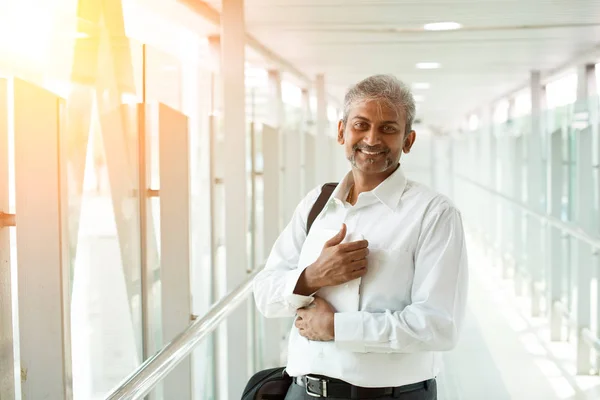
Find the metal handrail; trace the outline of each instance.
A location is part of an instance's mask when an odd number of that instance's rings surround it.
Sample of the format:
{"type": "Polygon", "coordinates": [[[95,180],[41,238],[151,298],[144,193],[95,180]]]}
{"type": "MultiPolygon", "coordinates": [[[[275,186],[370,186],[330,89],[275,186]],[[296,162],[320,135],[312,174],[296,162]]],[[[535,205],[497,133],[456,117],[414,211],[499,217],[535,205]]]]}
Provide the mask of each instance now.
{"type": "Polygon", "coordinates": [[[513,199],[505,195],[487,187],[471,179],[461,175],[457,175],[457,177],[508,202],[519,208],[525,213],[537,217],[540,221],[545,222],[550,225],[573,237],[574,237],[588,244],[593,248],[600,249],[600,238],[596,236],[593,236],[572,224],[563,221],[552,216],[535,211],[520,202],[513,199]]]}
{"type": "MultiPolygon", "coordinates": [[[[583,230],[549,215],[540,213],[533,210],[521,203],[511,198],[485,186],[471,179],[461,175],[457,175],[458,178],[463,180],[506,201],[519,208],[527,214],[537,217],[540,221],[545,222],[567,234],[572,236],[586,243],[595,249],[600,249],[600,238],[591,235],[583,230]]],[[[572,315],[570,311],[563,302],[558,300],[553,303],[552,307],[562,315],[569,326],[576,329],[578,328],[577,320],[572,315]]],[[[589,328],[581,328],[580,333],[581,337],[589,346],[593,347],[596,351],[600,352],[600,338],[593,333],[589,328]]]]}
{"type": "Polygon", "coordinates": [[[203,339],[217,328],[220,322],[238,307],[250,294],[252,290],[252,280],[261,268],[254,272],[239,286],[212,306],[205,316],[195,321],[161,350],[152,357],[148,359],[119,384],[117,388],[113,389],[106,399],[111,400],[132,400],[139,399],[145,396],[183,360],[203,339]]]}

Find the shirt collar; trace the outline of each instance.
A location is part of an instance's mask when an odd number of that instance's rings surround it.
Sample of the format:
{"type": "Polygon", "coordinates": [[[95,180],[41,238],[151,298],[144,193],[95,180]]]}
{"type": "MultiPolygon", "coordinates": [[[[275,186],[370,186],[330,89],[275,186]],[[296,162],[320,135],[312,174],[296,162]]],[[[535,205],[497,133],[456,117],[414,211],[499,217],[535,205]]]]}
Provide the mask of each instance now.
{"type": "MultiPolygon", "coordinates": [[[[389,177],[388,177],[375,188],[370,193],[382,203],[387,206],[390,210],[394,211],[398,205],[402,195],[406,187],[407,180],[400,165],[389,177]]],[[[352,171],[349,171],[344,177],[337,186],[328,202],[334,202],[338,204],[343,204],[346,199],[350,189],[354,182],[352,171]]]]}

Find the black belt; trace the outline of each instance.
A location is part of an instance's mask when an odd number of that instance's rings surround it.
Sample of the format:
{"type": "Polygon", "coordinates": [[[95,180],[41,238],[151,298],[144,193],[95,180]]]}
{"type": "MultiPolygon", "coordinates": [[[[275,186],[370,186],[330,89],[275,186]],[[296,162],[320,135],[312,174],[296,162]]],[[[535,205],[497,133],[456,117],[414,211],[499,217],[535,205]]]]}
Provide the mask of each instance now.
{"type": "Polygon", "coordinates": [[[389,396],[396,396],[400,394],[422,389],[428,389],[434,380],[432,379],[420,382],[397,387],[370,388],[355,386],[341,380],[318,376],[310,375],[305,375],[294,378],[294,382],[298,385],[304,387],[309,395],[315,397],[343,398],[358,399],[365,399],[389,396]]]}

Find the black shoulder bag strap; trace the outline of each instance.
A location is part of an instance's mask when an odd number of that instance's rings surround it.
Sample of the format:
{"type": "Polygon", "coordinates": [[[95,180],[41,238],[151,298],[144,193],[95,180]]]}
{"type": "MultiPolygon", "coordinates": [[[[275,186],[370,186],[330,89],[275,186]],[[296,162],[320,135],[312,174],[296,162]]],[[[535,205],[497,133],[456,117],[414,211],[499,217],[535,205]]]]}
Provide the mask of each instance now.
{"type": "Polygon", "coordinates": [[[336,187],[338,183],[327,183],[322,186],[320,195],[319,196],[313,205],[309,213],[307,220],[307,235],[310,230],[312,225],[316,218],[320,213],[331,196],[336,187]]]}

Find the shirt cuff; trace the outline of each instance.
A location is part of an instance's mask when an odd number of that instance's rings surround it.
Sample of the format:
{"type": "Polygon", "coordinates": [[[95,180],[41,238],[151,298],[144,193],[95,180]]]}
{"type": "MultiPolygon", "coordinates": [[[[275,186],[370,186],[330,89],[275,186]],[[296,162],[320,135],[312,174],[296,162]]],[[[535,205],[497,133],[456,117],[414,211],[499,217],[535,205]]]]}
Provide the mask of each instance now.
{"type": "Polygon", "coordinates": [[[365,353],[366,349],[364,343],[364,337],[363,312],[343,312],[343,313],[334,313],[334,333],[336,346],[342,349],[354,352],[365,353]]]}
{"type": "Polygon", "coordinates": [[[313,302],[314,298],[313,296],[306,296],[293,293],[296,287],[298,281],[304,269],[297,269],[289,272],[287,277],[287,281],[285,285],[284,295],[284,299],[288,304],[291,308],[296,309],[302,308],[308,306],[313,302]]]}

